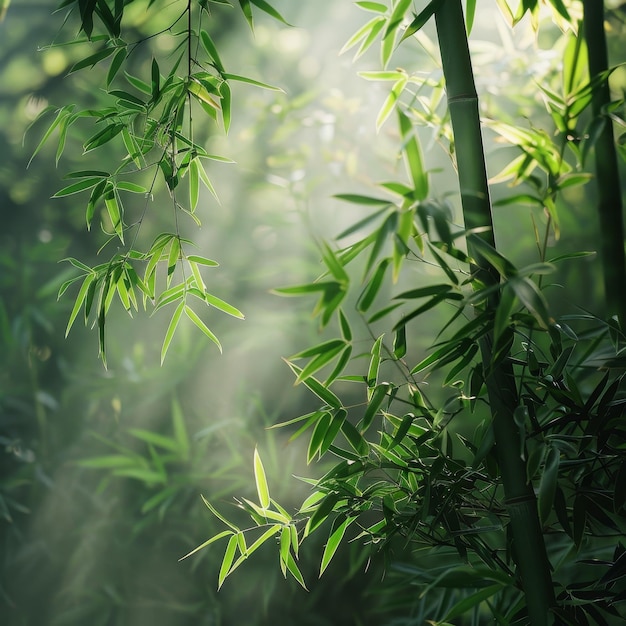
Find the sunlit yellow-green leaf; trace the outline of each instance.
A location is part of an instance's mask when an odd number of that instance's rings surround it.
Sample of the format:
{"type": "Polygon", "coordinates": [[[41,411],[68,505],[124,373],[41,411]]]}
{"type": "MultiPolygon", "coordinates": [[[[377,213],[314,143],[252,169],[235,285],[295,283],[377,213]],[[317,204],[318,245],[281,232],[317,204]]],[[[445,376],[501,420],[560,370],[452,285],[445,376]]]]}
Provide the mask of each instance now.
{"type": "Polygon", "coordinates": [[[269,507],[270,501],[269,489],[264,468],[257,448],[255,448],[254,457],[254,469],[255,481],[260,504],[265,509],[269,507]]]}

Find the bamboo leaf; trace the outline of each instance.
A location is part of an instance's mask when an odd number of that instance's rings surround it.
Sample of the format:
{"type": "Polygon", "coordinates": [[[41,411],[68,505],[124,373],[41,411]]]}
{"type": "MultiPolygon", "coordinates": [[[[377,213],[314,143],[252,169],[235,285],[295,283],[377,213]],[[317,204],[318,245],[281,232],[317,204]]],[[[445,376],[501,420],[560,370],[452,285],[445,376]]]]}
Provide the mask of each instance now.
{"type": "Polygon", "coordinates": [[[67,337],[86,297],[89,287],[96,278],[96,274],[91,272],[85,277],[78,294],[69,318],[65,333],[65,337],[67,337]]]}
{"type": "Polygon", "coordinates": [[[385,13],[387,10],[387,5],[377,2],[375,2],[364,0],[354,3],[358,6],[366,10],[379,13],[385,13]]]}
{"type": "Polygon", "coordinates": [[[195,548],[191,551],[179,559],[179,562],[189,557],[208,546],[212,543],[226,536],[234,535],[231,531],[222,531],[208,540],[203,543],[195,548]]]}
{"type": "Polygon", "coordinates": [[[260,504],[263,509],[267,509],[270,505],[270,498],[269,489],[264,468],[257,448],[255,448],[254,457],[254,469],[255,481],[260,504]]]}
{"type": "Polygon", "coordinates": [[[185,308],[185,303],[183,298],[179,304],[176,309],[172,317],[164,338],[161,353],[161,364],[163,363],[164,359],[183,312],[185,308]]]}
{"type": "Polygon", "coordinates": [[[287,526],[283,526],[281,532],[279,553],[280,557],[280,564],[283,576],[286,576],[286,569],[287,559],[290,552],[291,540],[291,531],[292,525],[287,526]]]}
{"type": "Polygon", "coordinates": [[[411,5],[413,0],[397,0],[393,9],[383,36],[383,39],[387,39],[390,35],[394,34],[404,19],[405,14],[411,5]]]}
{"type": "Polygon", "coordinates": [[[369,398],[366,410],[360,425],[360,430],[364,433],[369,427],[374,417],[378,411],[392,387],[389,383],[384,382],[376,386],[371,392],[368,391],[369,398]]]}
{"type": "Polygon", "coordinates": [[[108,88],[121,68],[125,60],[127,55],[127,51],[126,46],[118,47],[114,55],[108,70],[106,81],[106,87],[108,88]]]}
{"type": "Polygon", "coordinates": [[[243,313],[233,306],[224,301],[217,297],[208,293],[205,293],[204,296],[205,301],[210,305],[218,309],[227,314],[242,320],[246,318],[243,313]]]}
{"type": "Polygon", "coordinates": [[[228,575],[230,571],[238,545],[238,538],[240,533],[236,533],[231,536],[227,545],[219,572],[218,581],[218,589],[221,587],[225,579],[228,575]]]}
{"type": "Polygon", "coordinates": [[[547,329],[554,323],[554,319],[550,316],[547,303],[543,295],[533,281],[527,277],[515,276],[509,279],[508,283],[514,291],[517,297],[533,316],[542,328],[547,329]]]}
{"type": "Polygon", "coordinates": [[[250,2],[269,15],[278,21],[282,22],[285,26],[293,26],[287,22],[277,10],[272,7],[269,3],[264,0],[250,0],[250,2]]]}
{"type": "Polygon", "coordinates": [[[403,153],[408,174],[412,180],[415,192],[415,198],[418,200],[423,200],[428,197],[429,189],[429,185],[428,176],[424,169],[421,151],[413,126],[407,115],[398,109],[399,123],[400,129],[403,141],[403,153]]]}
{"type": "MultiPolygon", "coordinates": [[[[303,379],[303,384],[307,387],[325,403],[333,408],[338,409],[342,408],[341,402],[337,396],[320,382],[312,376],[311,376],[304,380],[303,379]]],[[[294,373],[297,375],[303,370],[289,361],[285,360],[294,373]]]]}
{"type": "Polygon", "coordinates": [[[189,171],[189,187],[190,205],[190,209],[193,214],[197,206],[199,198],[199,182],[198,163],[196,159],[195,159],[190,162],[189,171]]]}
{"type": "Polygon", "coordinates": [[[368,388],[368,400],[371,399],[372,392],[377,383],[378,376],[381,359],[381,354],[383,335],[380,335],[373,345],[370,354],[371,356],[366,380],[368,388]]]}
{"type": "Polygon", "coordinates": [[[330,412],[326,411],[321,413],[319,419],[318,419],[311,437],[307,453],[307,463],[310,463],[319,452],[328,430],[332,422],[332,416],[330,412]]]}
{"type": "Polygon", "coordinates": [[[220,514],[209,502],[202,494],[201,497],[203,502],[208,509],[221,521],[232,529],[235,533],[239,532],[239,529],[220,514]]]}
{"type": "Polygon", "coordinates": [[[383,283],[387,267],[389,266],[390,261],[387,257],[380,262],[373,276],[368,282],[357,303],[357,309],[362,312],[366,312],[371,306],[383,283]]]}
{"type": "MultiPolygon", "coordinates": [[[[75,105],[67,105],[57,110],[57,115],[56,117],[46,131],[35,149],[28,162],[27,167],[31,164],[32,161],[45,144],[59,124],[75,109],[75,105]]],[[[37,119],[39,119],[53,108],[52,107],[44,109],[37,119]]]]}
{"type": "Polygon", "coordinates": [[[223,73],[223,77],[228,80],[231,80],[248,84],[267,90],[276,91],[284,93],[283,89],[248,77],[230,73],[223,73]]]}
{"type": "MultiPolygon", "coordinates": [[[[400,41],[400,43],[409,37],[421,30],[423,27],[439,8],[443,1],[444,0],[431,0],[427,6],[416,16],[406,29],[400,41]]],[[[468,26],[468,31],[471,30],[468,26]]]]}
{"type": "Polygon", "coordinates": [[[269,539],[277,534],[280,529],[290,528],[280,524],[273,524],[259,537],[248,547],[246,556],[250,555],[269,539]]]}
{"type": "Polygon", "coordinates": [[[115,184],[115,188],[119,190],[126,191],[132,193],[138,193],[143,194],[147,193],[147,189],[140,185],[126,181],[120,181],[115,184]]]}
{"type": "Polygon", "coordinates": [[[558,472],[560,461],[560,450],[554,446],[550,448],[547,456],[543,473],[540,480],[538,498],[538,505],[541,522],[545,524],[547,521],[553,506],[558,477],[558,472]]]}
{"type": "Polygon", "coordinates": [[[124,228],[122,220],[122,215],[121,206],[115,193],[112,189],[104,198],[106,209],[115,232],[123,245],[124,241],[124,228]]]}
{"type": "Polygon", "coordinates": [[[115,53],[118,49],[114,47],[109,47],[100,50],[93,54],[75,63],[68,72],[68,75],[89,66],[93,67],[99,62],[115,53]]]}
{"type": "Polygon", "coordinates": [[[503,589],[503,584],[497,583],[484,588],[483,588],[458,602],[450,608],[443,621],[447,622],[467,613],[476,606],[480,604],[503,589]]]}
{"type": "Polygon", "coordinates": [[[304,579],[296,563],[294,558],[290,552],[287,556],[287,568],[292,575],[302,587],[306,590],[308,590],[305,583],[304,579]]]}
{"type": "Polygon", "coordinates": [[[220,266],[217,262],[201,256],[195,255],[189,255],[185,258],[189,261],[206,266],[215,267],[220,266]]]}
{"type": "Polygon", "coordinates": [[[57,198],[75,194],[88,189],[94,187],[102,181],[102,178],[92,177],[94,178],[84,178],[78,182],[72,184],[63,188],[54,194],[51,198],[57,198]]]}
{"type": "Polygon", "coordinates": [[[222,352],[222,348],[221,344],[218,339],[210,329],[206,325],[194,311],[187,305],[185,305],[185,313],[190,320],[213,342],[215,343],[221,354],[222,352]]]}
{"type": "Polygon", "coordinates": [[[216,69],[221,73],[225,72],[224,71],[224,67],[221,60],[217,49],[215,45],[208,32],[203,29],[200,33],[200,39],[203,46],[208,55],[216,69]]]}
{"type": "MultiPolygon", "coordinates": [[[[384,205],[390,205],[391,203],[388,199],[378,198],[356,194],[335,194],[333,197],[347,202],[364,205],[371,205],[375,206],[384,205]]],[[[378,213],[374,214],[378,216],[378,213]]]]}
{"type": "Polygon", "coordinates": [[[337,524],[337,521],[342,518],[338,517],[335,520],[331,529],[322,557],[319,576],[321,577],[337,550],[345,534],[347,528],[357,517],[346,517],[341,523],[337,524]]]}

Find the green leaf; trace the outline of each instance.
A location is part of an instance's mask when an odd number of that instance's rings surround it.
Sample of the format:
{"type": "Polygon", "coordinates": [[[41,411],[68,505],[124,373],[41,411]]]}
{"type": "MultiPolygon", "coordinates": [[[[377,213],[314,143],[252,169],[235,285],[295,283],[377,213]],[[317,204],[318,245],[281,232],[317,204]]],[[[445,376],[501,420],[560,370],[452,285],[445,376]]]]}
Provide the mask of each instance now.
{"type": "Polygon", "coordinates": [[[326,569],[339,546],[347,528],[357,517],[349,517],[344,519],[340,523],[336,523],[343,517],[339,517],[334,520],[322,557],[319,576],[321,577],[326,569]]]}
{"type": "Polygon", "coordinates": [[[195,255],[189,255],[185,257],[189,261],[206,266],[215,267],[220,266],[217,262],[201,256],[195,255]]]}
{"type": "Polygon", "coordinates": [[[120,181],[115,184],[116,189],[132,193],[136,193],[145,194],[148,190],[144,187],[140,185],[126,181],[120,181]]]}
{"type": "Polygon", "coordinates": [[[371,392],[367,391],[370,396],[366,410],[360,425],[361,432],[365,432],[369,427],[374,417],[380,408],[386,397],[392,387],[389,383],[384,382],[378,385],[371,392]]]}
{"type": "Polygon", "coordinates": [[[96,278],[96,273],[91,273],[90,269],[90,273],[85,277],[75,301],[74,306],[70,315],[66,329],[65,337],[67,337],[86,297],[89,288],[91,284],[96,278]]]}
{"type": "MultiPolygon", "coordinates": [[[[57,110],[57,115],[56,117],[46,131],[35,149],[28,162],[27,167],[29,167],[32,161],[45,144],[59,124],[61,124],[65,118],[71,114],[76,105],[72,104],[71,105],[67,105],[57,110]]],[[[53,108],[51,107],[47,108],[36,118],[39,119],[53,108]]]]}
{"type": "Polygon", "coordinates": [[[311,462],[319,451],[326,436],[328,430],[332,422],[332,415],[327,411],[321,413],[319,419],[318,419],[311,437],[307,454],[307,463],[311,463],[311,462]]]}
{"type": "Polygon", "coordinates": [[[287,22],[277,10],[272,7],[269,3],[264,0],[250,0],[253,4],[266,13],[275,19],[281,22],[287,26],[293,26],[287,22]]]}
{"type": "Polygon", "coordinates": [[[124,228],[122,218],[121,206],[114,191],[110,191],[104,198],[106,209],[115,232],[123,245],[124,241],[124,228]]]}
{"type": "Polygon", "coordinates": [[[478,591],[463,599],[450,608],[444,619],[445,623],[467,613],[476,606],[480,604],[503,589],[503,585],[499,583],[478,590],[478,591]]]}
{"type": "Polygon", "coordinates": [[[178,449],[184,459],[188,461],[189,457],[190,443],[188,434],[182,409],[175,395],[172,400],[171,408],[172,416],[172,422],[174,437],[177,443],[178,449]]]}
{"type": "Polygon", "coordinates": [[[105,171],[95,170],[82,170],[70,172],[64,175],[63,178],[66,179],[83,178],[98,177],[101,179],[105,179],[110,177],[110,173],[105,171]]]}
{"type": "Polygon", "coordinates": [[[220,92],[222,108],[222,118],[225,134],[228,134],[231,123],[231,119],[232,97],[230,87],[227,81],[224,81],[220,87],[220,92]]]}
{"type": "Polygon", "coordinates": [[[89,66],[93,67],[99,62],[115,53],[118,49],[114,47],[109,47],[100,50],[97,52],[77,62],[72,66],[68,72],[68,75],[89,66]]]}
{"type": "Polygon", "coordinates": [[[267,509],[270,505],[270,498],[269,489],[264,468],[257,448],[255,448],[254,455],[254,469],[255,481],[260,504],[263,509],[267,509]]]}
{"type": "Polygon", "coordinates": [[[195,210],[199,200],[199,175],[197,158],[190,162],[189,169],[189,185],[190,207],[192,214],[195,210]]]}
{"type": "Polygon", "coordinates": [[[554,322],[553,318],[550,316],[547,303],[543,295],[533,281],[527,277],[513,276],[508,280],[508,284],[512,287],[517,297],[533,316],[541,327],[545,329],[549,328],[554,322]]]}
{"type": "Polygon", "coordinates": [[[356,204],[377,206],[382,205],[389,205],[391,204],[390,200],[386,199],[367,196],[356,194],[335,194],[333,197],[344,201],[356,204]]]}
{"type": "Polygon", "coordinates": [[[121,123],[113,123],[108,125],[100,131],[88,139],[83,146],[84,152],[86,153],[96,148],[101,146],[110,141],[122,131],[125,127],[125,125],[121,123]]]}
{"type": "Polygon", "coordinates": [[[208,509],[221,521],[232,529],[236,534],[239,530],[235,525],[231,523],[218,512],[209,502],[202,494],[201,497],[203,502],[208,509]]]}
{"type": "MultiPolygon", "coordinates": [[[[303,384],[307,387],[324,402],[333,408],[338,409],[342,408],[341,402],[337,396],[320,382],[312,376],[311,376],[304,380],[303,379],[303,384]]],[[[294,373],[297,375],[303,370],[291,362],[286,360],[286,362],[294,373]]]]}
{"type": "Polygon", "coordinates": [[[366,10],[379,13],[385,13],[387,10],[387,6],[381,3],[364,0],[354,3],[358,6],[366,10]]]}
{"type": "Polygon", "coordinates": [[[381,358],[381,354],[383,335],[382,335],[377,338],[370,351],[371,357],[366,381],[368,388],[368,399],[371,399],[372,392],[377,383],[378,376],[381,358]]]}
{"type": "Polygon", "coordinates": [[[383,283],[386,270],[391,260],[385,257],[379,264],[373,276],[368,282],[357,303],[357,309],[362,312],[366,312],[371,306],[383,283]]]}
{"type": "Polygon", "coordinates": [[[161,352],[161,364],[163,363],[168,349],[183,312],[185,309],[185,302],[183,298],[177,307],[172,317],[165,335],[161,352]]]}
{"type": "Polygon", "coordinates": [[[414,19],[405,31],[400,41],[400,43],[420,30],[438,9],[443,2],[443,0],[432,0],[414,19]]]}
{"type": "Polygon", "coordinates": [[[222,348],[221,344],[218,339],[214,334],[191,308],[187,305],[185,305],[184,310],[186,315],[211,341],[215,343],[221,354],[222,348]]]}
{"type": "Polygon", "coordinates": [[[213,41],[207,32],[203,29],[200,33],[200,39],[203,46],[207,54],[215,67],[220,73],[224,73],[224,67],[221,60],[217,49],[213,41]]]}
{"type": "Polygon", "coordinates": [[[290,552],[291,540],[291,528],[294,526],[290,525],[288,526],[283,526],[281,531],[280,544],[279,555],[280,553],[280,564],[283,576],[286,576],[286,567],[288,556],[290,552]]]}
{"type": "Polygon", "coordinates": [[[174,439],[160,434],[156,432],[142,429],[128,429],[129,434],[146,443],[155,445],[155,446],[174,452],[179,452],[179,445],[174,439]]]}
{"type": "Polygon", "coordinates": [[[231,80],[248,84],[264,89],[284,93],[283,89],[248,77],[230,73],[223,73],[223,77],[228,80],[231,80]]]}
{"type": "Polygon", "coordinates": [[[82,459],[76,461],[76,465],[93,469],[110,469],[124,467],[135,466],[138,460],[138,459],[132,456],[127,456],[119,454],[114,455],[107,455],[82,459]]]}
{"type": "Polygon", "coordinates": [[[394,34],[402,22],[407,11],[412,4],[412,0],[397,0],[394,7],[383,36],[383,39],[387,39],[390,35],[394,34]]]}
{"type": "Polygon", "coordinates": [[[222,531],[208,540],[203,543],[195,548],[191,551],[179,559],[179,562],[189,557],[208,546],[214,542],[226,536],[234,535],[231,531],[222,531]]]}
{"type": "Polygon", "coordinates": [[[57,198],[75,194],[80,192],[91,188],[95,186],[102,181],[102,178],[97,178],[85,178],[62,189],[55,193],[52,197],[57,198]]]}
{"type": "Polygon", "coordinates": [[[107,74],[106,83],[106,88],[108,88],[121,68],[125,60],[127,55],[127,51],[126,46],[118,47],[112,60],[107,74]]]}
{"type": "Polygon", "coordinates": [[[405,356],[407,351],[406,332],[406,325],[402,325],[396,332],[394,337],[393,350],[394,357],[397,359],[401,359],[405,356]]]}
{"type": "Polygon", "coordinates": [[[308,590],[305,583],[304,579],[296,563],[294,558],[290,552],[287,556],[287,568],[292,575],[301,586],[306,590],[308,590]]]}
{"type": "Polygon", "coordinates": [[[204,296],[205,301],[210,305],[218,309],[227,314],[242,320],[246,318],[243,313],[233,306],[224,301],[219,298],[208,293],[205,293],[204,296]]]}
{"type": "Polygon", "coordinates": [[[230,571],[238,545],[238,538],[240,533],[236,533],[231,536],[227,545],[219,572],[218,581],[218,589],[220,589],[230,571]]]}
{"type": "Polygon", "coordinates": [[[484,241],[481,237],[475,234],[470,234],[467,239],[469,244],[474,247],[479,254],[503,277],[508,278],[514,276],[517,272],[515,266],[499,252],[488,243],[484,241]]]}
{"type": "Polygon", "coordinates": [[[276,536],[278,532],[285,528],[289,529],[289,527],[286,527],[281,524],[273,524],[259,537],[248,547],[247,551],[246,556],[250,555],[269,539],[272,537],[276,536]]]}
{"type": "Polygon", "coordinates": [[[407,115],[398,109],[399,123],[403,144],[403,152],[406,168],[414,187],[416,200],[423,200],[427,198],[429,191],[429,185],[428,176],[424,169],[421,151],[413,125],[407,115]]]}
{"type": "MultiPolygon", "coordinates": [[[[197,161],[198,165],[198,172],[200,179],[208,190],[214,197],[219,204],[219,198],[207,174],[201,161],[197,161]]],[[[209,158],[216,158],[209,155],[208,159],[209,158]]]]}
{"type": "Polygon", "coordinates": [[[376,124],[377,133],[391,114],[396,106],[403,91],[408,81],[408,75],[401,75],[401,78],[395,82],[392,88],[389,92],[377,116],[376,124]]]}
{"type": "Polygon", "coordinates": [[[549,450],[542,475],[540,480],[538,496],[538,506],[540,518],[543,524],[547,522],[553,506],[556,491],[560,458],[560,453],[559,449],[553,446],[549,450]]]}
{"type": "Polygon", "coordinates": [[[339,53],[340,55],[353,47],[363,40],[367,40],[375,30],[376,34],[378,34],[386,22],[385,18],[381,16],[378,16],[373,18],[355,32],[343,46],[339,53]]]}

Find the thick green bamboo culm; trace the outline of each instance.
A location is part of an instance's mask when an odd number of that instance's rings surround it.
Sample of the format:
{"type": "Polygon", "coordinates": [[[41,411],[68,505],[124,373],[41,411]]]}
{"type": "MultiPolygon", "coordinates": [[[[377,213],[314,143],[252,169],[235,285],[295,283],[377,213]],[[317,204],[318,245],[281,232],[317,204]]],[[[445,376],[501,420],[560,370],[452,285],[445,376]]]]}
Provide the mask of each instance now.
{"type": "MultiPolygon", "coordinates": [[[[525,596],[531,626],[546,626],[549,622],[549,609],[555,603],[551,574],[533,488],[527,483],[525,462],[520,453],[522,442],[520,433],[514,419],[514,413],[519,401],[516,383],[511,363],[506,357],[493,364],[493,348],[490,335],[480,345],[493,424],[496,447],[513,540],[515,557],[525,596]]],[[[453,132],[460,190],[466,229],[487,228],[478,235],[495,248],[492,214],[479,116],[478,98],[475,87],[461,0],[445,0],[435,14],[436,24],[453,132]]],[[[473,270],[486,287],[499,283],[499,274],[478,254],[469,237],[468,250],[478,266],[473,270]]],[[[487,305],[494,312],[498,305],[499,297],[498,291],[487,305]]]]}
{"type": "MultiPolygon", "coordinates": [[[[592,108],[595,117],[604,116],[604,125],[602,131],[595,144],[595,152],[596,178],[599,198],[598,209],[601,234],[601,256],[603,268],[606,305],[609,315],[618,315],[622,328],[626,327],[626,265],[624,247],[623,209],[618,166],[611,119],[603,112],[603,108],[610,103],[610,91],[607,79],[593,91],[592,108]]],[[[597,76],[608,69],[608,57],[604,24],[604,0],[584,0],[583,32],[587,43],[589,71],[591,78],[597,76]]]]}

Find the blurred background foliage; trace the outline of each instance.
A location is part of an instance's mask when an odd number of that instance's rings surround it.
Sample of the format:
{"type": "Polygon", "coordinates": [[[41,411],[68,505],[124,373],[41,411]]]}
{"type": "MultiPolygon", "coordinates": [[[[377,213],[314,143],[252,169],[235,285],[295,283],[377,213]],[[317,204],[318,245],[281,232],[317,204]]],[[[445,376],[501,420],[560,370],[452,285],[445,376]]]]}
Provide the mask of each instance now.
{"type": "MultiPolygon", "coordinates": [[[[212,326],[225,348],[222,356],[186,325],[177,333],[164,366],[157,366],[167,315],[129,320],[120,310],[110,322],[108,371],[97,360],[97,338],[78,324],[66,340],[62,338],[73,301],[55,298],[59,286],[74,270],[60,260],[69,256],[93,263],[104,238],[97,228],[86,234],[82,204],[73,197],[50,199],[62,185],[62,173],[83,168],[81,132],[70,135],[57,169],[53,147],[48,146],[27,166],[43,127],[25,130],[45,106],[77,102],[84,108],[102,101],[95,69],[64,77],[73,63],[87,54],[78,47],[48,47],[72,37],[76,24],[63,25],[63,14],[51,15],[51,4],[26,0],[12,3],[0,28],[0,495],[0,623],[13,626],[102,625],[421,624],[419,599],[407,594],[401,566],[383,576],[383,565],[354,544],[342,548],[323,579],[315,581],[316,559],[300,558],[310,592],[282,579],[274,550],[263,550],[217,593],[216,586],[221,552],[211,549],[180,565],[176,560],[219,529],[199,498],[201,492],[215,502],[252,494],[252,451],[258,443],[276,500],[300,504],[307,487],[290,477],[322,472],[305,466],[301,441],[289,443],[288,432],[266,430],[269,425],[306,412],[312,397],[298,388],[281,358],[319,340],[306,302],[282,301],[268,292],[274,287],[312,280],[319,272],[316,238],[331,237],[358,218],[357,210],[330,198],[334,193],[361,192],[374,182],[398,178],[397,131],[388,123],[376,135],[375,120],[388,86],[362,80],[356,71],[378,69],[376,54],[366,55],[353,65],[350,56],[337,53],[362,22],[351,2],[273,2],[295,29],[259,18],[253,38],[239,12],[217,9],[210,31],[229,69],[284,88],[284,94],[236,86],[233,125],[228,136],[206,134],[201,141],[237,164],[217,164],[211,173],[221,204],[207,194],[201,198],[202,229],[187,225],[202,253],[221,262],[210,288],[246,313],[246,322],[217,316],[212,326]]],[[[521,114],[537,126],[553,127],[534,81],[558,82],[562,45],[557,27],[542,29],[538,40],[522,24],[512,33],[489,5],[477,17],[472,38],[478,87],[485,117],[513,118],[521,114]]],[[[561,253],[595,248],[598,229],[591,206],[594,185],[583,185],[561,195],[561,239],[551,243],[561,253]]],[[[495,211],[502,251],[519,265],[537,259],[530,208],[502,206],[495,211]]],[[[554,298],[554,307],[601,309],[602,291],[597,258],[562,265],[556,281],[581,287],[554,298]]],[[[169,25],[177,3],[156,2],[148,14],[141,2],[130,6],[128,40],[137,40],[169,25]]],[[[448,159],[427,127],[421,137],[436,191],[442,197],[455,189],[448,159]]],[[[607,19],[611,63],[624,61],[625,12],[614,3],[607,19]]],[[[149,73],[152,51],[167,52],[171,37],[153,37],[129,62],[137,75],[149,73]]],[[[398,53],[398,63],[417,71],[437,72],[435,59],[406,45],[398,53]]],[[[512,155],[487,130],[489,170],[495,174],[512,155]]],[[[168,229],[168,212],[160,212],[158,194],[146,228],[152,235],[168,229]]],[[[620,94],[626,85],[626,70],[613,73],[612,86],[620,94]]],[[[424,348],[432,343],[426,316],[422,333],[424,348]]],[[[535,211],[534,220],[541,225],[545,216],[535,211]]]]}

